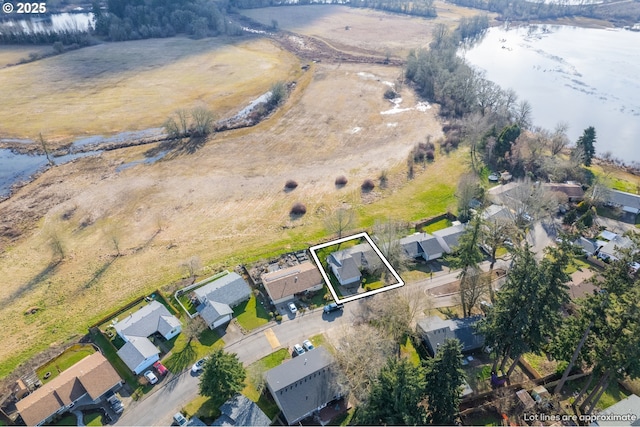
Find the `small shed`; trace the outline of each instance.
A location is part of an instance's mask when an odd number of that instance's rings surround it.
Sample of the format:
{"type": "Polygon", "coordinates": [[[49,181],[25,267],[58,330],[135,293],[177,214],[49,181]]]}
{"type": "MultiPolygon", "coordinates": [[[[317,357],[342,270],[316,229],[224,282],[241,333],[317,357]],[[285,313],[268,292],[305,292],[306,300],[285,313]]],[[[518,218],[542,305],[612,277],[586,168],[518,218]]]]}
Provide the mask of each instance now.
{"type": "Polygon", "coordinates": [[[522,389],[515,393],[519,399],[520,403],[524,408],[525,410],[531,408],[535,405],[535,401],[531,396],[525,389],[522,389]]]}

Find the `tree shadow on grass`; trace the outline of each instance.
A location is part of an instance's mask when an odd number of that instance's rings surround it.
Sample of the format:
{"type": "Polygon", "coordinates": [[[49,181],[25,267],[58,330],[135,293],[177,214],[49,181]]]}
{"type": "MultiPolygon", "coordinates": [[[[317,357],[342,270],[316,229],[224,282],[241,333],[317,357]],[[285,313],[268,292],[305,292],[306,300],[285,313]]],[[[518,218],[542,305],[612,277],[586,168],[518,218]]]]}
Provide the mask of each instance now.
{"type": "Polygon", "coordinates": [[[4,297],[0,302],[3,305],[11,302],[21,297],[25,294],[31,291],[39,284],[47,279],[54,274],[59,266],[62,262],[62,260],[56,260],[50,262],[46,267],[30,280],[11,294],[4,297]]]}
{"type": "Polygon", "coordinates": [[[200,333],[198,340],[203,346],[207,346],[208,347],[213,345],[220,340],[220,338],[219,334],[215,331],[210,329],[207,329],[200,333]]]}
{"type": "Polygon", "coordinates": [[[195,362],[197,357],[197,352],[189,342],[182,350],[178,352],[173,353],[165,362],[165,364],[169,370],[175,373],[179,373],[186,369],[190,366],[195,362]]]}
{"type": "Polygon", "coordinates": [[[84,288],[87,289],[91,287],[97,283],[107,270],[108,270],[118,257],[114,255],[111,259],[106,262],[99,268],[95,271],[91,279],[85,283],[84,288]]]}

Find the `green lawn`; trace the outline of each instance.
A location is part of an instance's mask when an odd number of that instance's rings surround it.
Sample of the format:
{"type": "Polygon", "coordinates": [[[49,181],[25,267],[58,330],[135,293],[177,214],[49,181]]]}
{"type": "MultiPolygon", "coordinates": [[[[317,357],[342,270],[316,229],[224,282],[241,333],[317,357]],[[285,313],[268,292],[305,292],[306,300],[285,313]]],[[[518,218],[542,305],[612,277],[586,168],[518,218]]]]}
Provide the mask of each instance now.
{"type": "Polygon", "coordinates": [[[452,225],[452,221],[446,218],[444,218],[425,227],[423,227],[422,231],[428,233],[433,233],[433,232],[441,230],[451,226],[452,225]]]}
{"type": "MultiPolygon", "coordinates": [[[[327,341],[325,335],[323,333],[312,336],[309,339],[313,344],[316,347],[325,346],[323,347],[328,347],[330,346],[327,346],[327,341]]],[[[326,349],[330,350],[330,348],[326,349]]]]}
{"type": "MultiPolygon", "coordinates": [[[[268,393],[262,392],[254,385],[250,377],[248,376],[245,382],[246,386],[241,393],[256,403],[267,416],[272,419],[278,414],[279,410],[276,404],[268,393]]],[[[287,349],[280,349],[251,364],[247,369],[248,373],[254,371],[263,373],[277,366],[278,366],[286,360],[291,358],[291,356],[287,349]]]]}
{"type": "Polygon", "coordinates": [[[172,372],[177,374],[188,368],[199,359],[224,346],[224,342],[215,331],[208,328],[199,334],[198,338],[188,342],[188,337],[183,332],[174,338],[167,343],[171,350],[167,357],[163,360],[163,364],[172,372]]]}
{"type": "Polygon", "coordinates": [[[77,419],[75,415],[68,413],[65,415],[57,421],[53,423],[52,423],[48,425],[61,426],[76,426],[77,424],[77,419]]]}
{"type": "Polygon", "coordinates": [[[91,334],[92,341],[102,349],[102,353],[116,370],[120,376],[124,379],[131,388],[135,390],[139,385],[136,377],[117,354],[117,350],[111,343],[101,332],[91,334]]]}
{"type": "Polygon", "coordinates": [[[224,402],[221,398],[212,398],[204,396],[199,396],[187,404],[183,409],[187,416],[190,417],[196,416],[208,425],[212,424],[214,420],[221,415],[219,408],[224,402]]]}
{"type": "Polygon", "coordinates": [[[95,413],[93,413],[85,414],[83,420],[86,426],[102,426],[102,414],[93,412],[95,413]]]}
{"type": "Polygon", "coordinates": [[[400,352],[401,356],[405,357],[409,360],[416,366],[420,366],[420,358],[418,353],[414,346],[410,336],[407,335],[404,339],[403,342],[400,346],[400,352]]]}
{"type": "Polygon", "coordinates": [[[245,330],[249,331],[266,324],[271,320],[269,313],[263,305],[259,303],[255,295],[253,293],[249,300],[239,305],[234,308],[234,316],[238,322],[245,330]]]}
{"type": "MultiPolygon", "coordinates": [[[[627,397],[627,393],[620,387],[617,381],[611,381],[608,387],[601,397],[596,406],[597,409],[602,410],[607,408],[627,397]]],[[[586,380],[584,377],[578,380],[568,382],[562,392],[563,396],[572,396],[572,393],[576,391],[580,391],[584,385],[586,380]]],[[[597,381],[595,378],[592,383],[591,388],[594,386],[597,381]]],[[[570,398],[568,402],[572,403],[574,399],[570,398]]]]}
{"type": "Polygon", "coordinates": [[[75,345],[65,351],[57,357],[51,360],[37,369],[36,373],[43,383],[47,383],[57,376],[62,372],[96,351],[92,345],[88,344],[86,345],[75,345]],[[47,372],[51,373],[45,381],[44,377],[47,372]]]}

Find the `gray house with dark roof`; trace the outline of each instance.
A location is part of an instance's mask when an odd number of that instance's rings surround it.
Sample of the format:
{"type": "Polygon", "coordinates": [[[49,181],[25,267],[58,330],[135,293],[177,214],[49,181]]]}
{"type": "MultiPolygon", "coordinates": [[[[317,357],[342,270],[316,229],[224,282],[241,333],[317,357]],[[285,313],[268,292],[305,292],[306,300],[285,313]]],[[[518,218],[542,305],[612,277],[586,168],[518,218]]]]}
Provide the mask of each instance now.
{"type": "Polygon", "coordinates": [[[267,426],[271,424],[269,417],[259,408],[257,404],[241,394],[238,394],[225,402],[220,408],[221,416],[214,421],[213,426],[267,426]]]}
{"type": "Polygon", "coordinates": [[[451,253],[455,251],[459,243],[459,239],[461,235],[465,232],[466,226],[465,224],[457,224],[447,228],[433,232],[433,234],[438,240],[440,244],[446,253],[451,253]]]}
{"type": "Polygon", "coordinates": [[[462,345],[462,353],[471,352],[482,348],[484,344],[484,337],[476,332],[474,328],[475,324],[481,319],[481,316],[470,317],[462,319],[450,319],[444,320],[437,316],[433,316],[420,320],[417,324],[417,330],[430,353],[434,356],[446,339],[457,339],[462,345]]]}
{"type": "Polygon", "coordinates": [[[606,201],[607,203],[620,208],[625,212],[628,212],[636,215],[640,214],[640,195],[624,192],[616,190],[611,190],[606,193],[607,200],[606,201]]]}
{"type": "Polygon", "coordinates": [[[196,289],[194,293],[200,303],[197,310],[201,317],[210,328],[214,329],[228,322],[232,319],[233,312],[232,308],[247,300],[251,297],[251,289],[245,280],[235,272],[231,272],[196,289]]]}
{"type": "Polygon", "coordinates": [[[361,271],[365,269],[371,270],[379,268],[383,263],[368,243],[363,243],[343,250],[331,253],[327,258],[327,262],[329,266],[341,285],[346,285],[359,282],[361,278],[361,271]]]}
{"type": "Polygon", "coordinates": [[[158,333],[166,340],[173,338],[181,332],[181,325],[178,319],[170,313],[164,305],[157,301],[152,301],[147,305],[132,313],[124,319],[114,324],[114,328],[120,337],[125,341],[125,345],[116,353],[135,374],[139,374],[159,359],[159,349],[147,338],[152,335],[158,333]]]}
{"type": "Polygon", "coordinates": [[[330,403],[342,397],[342,392],[336,381],[337,374],[333,359],[326,349],[322,347],[318,347],[284,363],[268,371],[265,376],[267,387],[281,411],[289,425],[295,424],[306,418],[315,414],[330,403]]]}
{"type": "Polygon", "coordinates": [[[427,233],[417,233],[403,238],[399,240],[400,245],[401,245],[408,257],[415,259],[418,258],[422,258],[426,261],[437,259],[443,256],[444,250],[438,239],[434,236],[427,233]]]}

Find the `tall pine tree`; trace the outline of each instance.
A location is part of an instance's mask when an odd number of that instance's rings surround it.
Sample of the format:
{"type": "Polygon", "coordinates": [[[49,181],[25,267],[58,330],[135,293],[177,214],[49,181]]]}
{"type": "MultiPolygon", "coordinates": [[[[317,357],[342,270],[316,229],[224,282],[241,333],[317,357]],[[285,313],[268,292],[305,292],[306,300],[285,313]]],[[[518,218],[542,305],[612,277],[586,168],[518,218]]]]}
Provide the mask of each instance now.
{"type": "Polygon", "coordinates": [[[584,166],[590,166],[593,158],[595,155],[595,150],[596,134],[594,126],[590,126],[584,130],[582,135],[578,139],[576,143],[576,148],[582,151],[582,153],[584,156],[584,166]]]}
{"type": "Polygon", "coordinates": [[[427,365],[426,386],[426,392],[428,404],[428,423],[435,425],[453,425],[457,424],[463,384],[465,376],[462,367],[461,343],[457,340],[447,339],[439,349],[434,358],[428,361],[427,365]]]}

